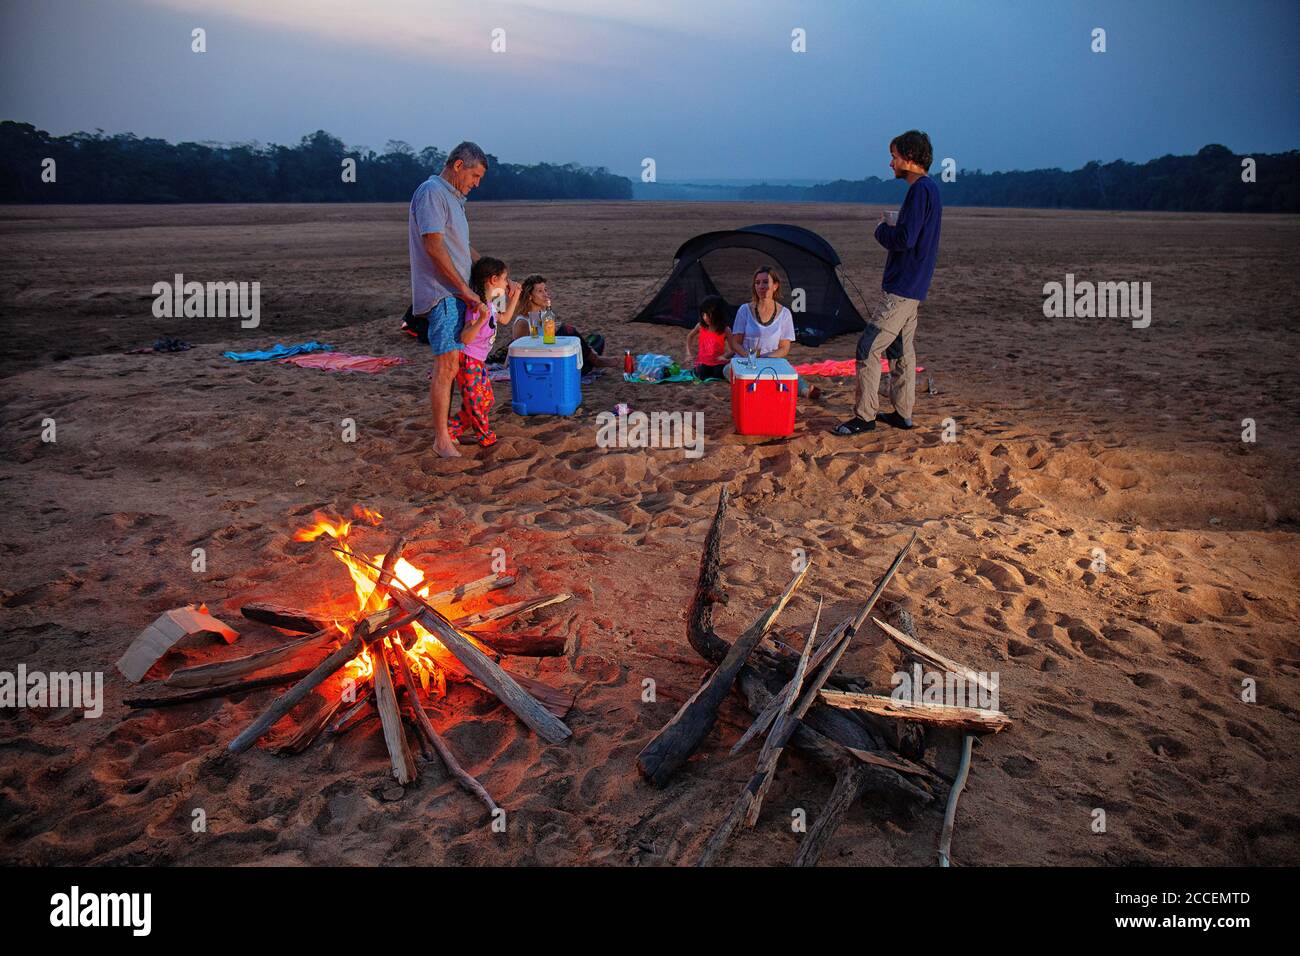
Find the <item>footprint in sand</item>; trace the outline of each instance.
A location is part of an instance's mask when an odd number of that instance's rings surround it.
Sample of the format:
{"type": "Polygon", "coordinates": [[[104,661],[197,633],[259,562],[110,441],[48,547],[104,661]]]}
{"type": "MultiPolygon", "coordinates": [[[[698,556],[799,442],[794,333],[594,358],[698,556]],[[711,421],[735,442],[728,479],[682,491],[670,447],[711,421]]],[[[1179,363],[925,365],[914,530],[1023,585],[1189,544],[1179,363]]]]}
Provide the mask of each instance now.
{"type": "Polygon", "coordinates": [[[1008,638],[1007,645],[1008,653],[1013,657],[1024,657],[1029,656],[1038,652],[1038,648],[1032,645],[1012,637],[1008,638]]]}
{"type": "Polygon", "coordinates": [[[986,579],[998,590],[1016,592],[1022,592],[1027,582],[1022,573],[1016,568],[1008,564],[993,560],[986,559],[979,562],[975,570],[976,575],[986,579]]]}
{"type": "Polygon", "coordinates": [[[1177,761],[1186,758],[1191,752],[1190,747],[1172,737],[1162,734],[1157,734],[1148,738],[1147,742],[1153,753],[1159,756],[1167,756],[1177,761]]]}

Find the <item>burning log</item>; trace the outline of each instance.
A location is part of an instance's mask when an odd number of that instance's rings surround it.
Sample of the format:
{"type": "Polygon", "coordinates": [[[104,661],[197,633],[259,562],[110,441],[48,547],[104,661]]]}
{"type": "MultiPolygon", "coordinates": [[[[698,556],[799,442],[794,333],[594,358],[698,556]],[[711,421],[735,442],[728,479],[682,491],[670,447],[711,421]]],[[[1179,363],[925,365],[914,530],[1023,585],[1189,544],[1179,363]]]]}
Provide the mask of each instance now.
{"type": "MultiPolygon", "coordinates": [[[[236,676],[258,672],[284,660],[307,657],[310,653],[323,650],[332,642],[336,647],[343,634],[332,627],[310,635],[296,639],[274,648],[226,661],[214,662],[175,670],[164,682],[167,686],[202,687],[236,676]]],[[[364,618],[371,629],[379,628],[400,616],[400,611],[394,608],[386,608],[364,618]]]]}
{"type": "MultiPolygon", "coordinates": [[[[486,684],[477,679],[465,665],[442,644],[430,645],[426,641],[421,648],[421,653],[433,662],[440,677],[442,686],[437,692],[436,696],[445,696],[445,685],[447,681],[472,685],[492,695],[492,689],[486,684]]],[[[576,697],[575,693],[554,687],[540,680],[516,674],[510,674],[514,681],[554,716],[563,719],[571,710],[576,697]]],[[[465,633],[463,637],[482,653],[498,664],[494,656],[496,652],[486,644],[482,644],[477,636],[465,633]]]]}
{"type": "Polygon", "coordinates": [[[252,602],[241,606],[241,614],[248,619],[283,629],[300,633],[311,633],[323,631],[330,626],[330,622],[315,617],[305,611],[270,602],[252,602]]]}
{"type": "Polygon", "coordinates": [[[832,706],[860,710],[881,716],[919,722],[941,727],[996,733],[1010,724],[1010,718],[1000,711],[978,708],[899,700],[887,696],[822,690],[821,699],[832,706]]]}
{"type": "Polygon", "coordinates": [[[428,742],[438,753],[448,771],[462,788],[466,790],[484,803],[490,813],[494,813],[499,808],[486,789],[472,776],[463,769],[448,746],[433,726],[431,721],[418,699],[416,684],[404,655],[399,652],[396,656],[399,675],[407,690],[412,702],[417,727],[428,742]]]}
{"type": "Polygon", "coordinates": [[[434,634],[447,650],[461,662],[479,682],[485,686],[526,724],[550,743],[558,743],[571,736],[571,730],[561,721],[547,710],[494,661],[477,648],[469,639],[459,633],[440,613],[416,596],[406,591],[393,591],[392,598],[403,611],[415,614],[415,618],[427,630],[434,634]]]}
{"type": "Polygon", "coordinates": [[[566,602],[573,596],[566,593],[561,593],[500,606],[481,612],[460,617],[451,621],[452,625],[458,628],[465,628],[518,615],[522,615],[541,608],[566,602]]]}
{"type": "Polygon", "coordinates": [[[364,619],[354,626],[351,638],[323,661],[297,684],[278,698],[256,721],[229,743],[228,750],[232,753],[242,753],[269,730],[274,724],[316,687],[344,666],[365,647],[385,634],[406,624],[414,618],[407,617],[399,619],[372,630],[364,619]]]}
{"type": "MultiPolygon", "coordinates": [[[[571,710],[576,698],[575,693],[554,687],[538,679],[516,674],[509,674],[514,681],[554,716],[563,719],[571,710]]],[[[422,651],[434,661],[445,680],[460,683],[468,683],[492,695],[492,689],[486,684],[478,680],[462,662],[442,645],[431,647],[426,644],[422,651]]],[[[479,637],[466,633],[462,635],[483,653],[488,654],[494,653],[485,643],[480,647],[479,637]]]]}
{"type": "Polygon", "coordinates": [[[514,634],[499,632],[473,632],[472,636],[492,651],[501,655],[531,657],[556,657],[566,654],[568,643],[568,635],[562,634],[547,635],[543,634],[514,634]]]}
{"type": "Polygon", "coordinates": [[[389,667],[387,649],[388,639],[377,640],[372,646],[371,654],[374,670],[373,675],[374,701],[380,717],[384,740],[390,756],[393,774],[399,784],[405,786],[415,779],[418,772],[408,744],[389,667]]]}
{"type": "Polygon", "coordinates": [[[309,674],[310,670],[294,670],[265,676],[161,697],[133,697],[124,700],[125,705],[133,709],[161,707],[182,704],[217,697],[228,696],[272,686],[293,682],[302,678],[309,674]]]}
{"type": "Polygon", "coordinates": [[[512,676],[516,683],[531,695],[549,712],[562,720],[571,711],[576,699],[576,693],[552,686],[538,679],[515,674],[512,676]]]}
{"type": "MultiPolygon", "coordinates": [[[[541,703],[543,707],[561,719],[570,711],[575,699],[575,693],[555,688],[537,679],[511,674],[516,683],[541,703]]],[[[440,644],[432,647],[426,644],[422,651],[433,660],[446,679],[458,683],[467,683],[493,694],[489,686],[476,678],[460,660],[440,644]]],[[[464,633],[463,637],[482,653],[495,663],[500,663],[492,656],[495,652],[476,635],[464,633]]]]}
{"type": "MultiPolygon", "coordinates": [[[[314,615],[310,612],[272,602],[251,602],[241,606],[241,614],[246,618],[285,630],[318,636],[327,632],[337,633],[330,622],[314,615]]],[[[470,582],[430,595],[426,600],[436,606],[451,605],[491,591],[508,587],[516,582],[516,576],[493,573],[470,582]]],[[[400,551],[395,547],[389,550],[396,556],[400,556],[400,551]]]]}
{"type": "Polygon", "coordinates": [[[349,708],[332,721],[326,729],[331,734],[341,734],[355,726],[371,715],[374,709],[372,700],[373,686],[368,686],[365,690],[349,708]]]}
{"type": "Polygon", "coordinates": [[[461,585],[430,595],[426,599],[431,605],[444,606],[463,602],[469,598],[513,585],[517,580],[516,576],[494,573],[461,585]]]}
{"type": "MultiPolygon", "coordinates": [[[[439,612],[418,596],[407,590],[392,590],[389,596],[401,609],[434,635],[438,640],[479,682],[485,686],[526,724],[549,742],[557,743],[571,736],[571,730],[537,701],[491,658],[482,652],[467,636],[463,635],[439,612]]],[[[350,559],[378,571],[380,582],[395,577],[391,572],[350,554],[350,559]]]]}
{"type": "MultiPolygon", "coordinates": [[[[398,704],[388,660],[388,638],[383,638],[373,644],[370,653],[373,667],[373,698],[380,717],[385,744],[389,753],[393,773],[399,784],[405,786],[414,780],[418,773],[408,743],[398,704]]],[[[405,550],[407,539],[400,535],[383,557],[374,586],[363,604],[362,614],[380,609],[390,592],[390,580],[395,564],[405,550]]],[[[398,652],[403,653],[399,644],[398,652]]]]}
{"type": "Polygon", "coordinates": [[[406,536],[399,536],[383,557],[379,569],[379,573],[372,589],[363,604],[361,612],[362,616],[378,610],[383,606],[383,601],[388,596],[393,577],[393,569],[405,549],[407,541],[406,536]]]}
{"type": "Polygon", "coordinates": [[[638,755],[637,766],[642,776],[654,786],[663,786],[695,750],[714,724],[718,708],[729,693],[749,654],[765,636],[802,581],[811,565],[807,564],[795,576],[775,604],[750,627],[728,650],[727,654],[706,681],[638,755]]]}
{"type": "Polygon", "coordinates": [[[237,658],[176,669],[163,681],[167,686],[180,687],[204,687],[235,677],[263,670],[282,661],[322,650],[331,642],[341,637],[340,631],[331,626],[309,635],[286,642],[274,648],[237,658]]]}

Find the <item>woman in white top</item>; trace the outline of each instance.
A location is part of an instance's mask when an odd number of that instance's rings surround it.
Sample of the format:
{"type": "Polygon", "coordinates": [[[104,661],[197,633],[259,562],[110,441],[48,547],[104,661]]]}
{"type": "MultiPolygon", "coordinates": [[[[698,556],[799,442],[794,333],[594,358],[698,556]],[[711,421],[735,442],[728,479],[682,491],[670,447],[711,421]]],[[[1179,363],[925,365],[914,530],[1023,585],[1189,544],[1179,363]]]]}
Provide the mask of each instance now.
{"type": "MultiPolygon", "coordinates": [[[[786,358],[796,337],[791,311],[779,302],[780,281],[773,267],[763,265],[754,274],[751,291],[751,301],[740,306],[732,323],[731,346],[739,361],[748,355],[761,358],[786,358]]],[[[800,377],[799,382],[799,394],[817,398],[800,377]]],[[[731,380],[731,364],[723,370],[727,379],[731,380]]]]}

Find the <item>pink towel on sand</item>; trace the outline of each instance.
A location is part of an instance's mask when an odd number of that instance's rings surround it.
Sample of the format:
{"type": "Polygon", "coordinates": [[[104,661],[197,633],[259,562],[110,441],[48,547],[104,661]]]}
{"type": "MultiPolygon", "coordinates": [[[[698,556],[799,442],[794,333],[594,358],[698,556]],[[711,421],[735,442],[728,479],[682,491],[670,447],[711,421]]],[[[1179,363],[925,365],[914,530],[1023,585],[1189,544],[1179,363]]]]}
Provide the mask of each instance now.
{"type": "Polygon", "coordinates": [[[293,364],[301,367],[325,369],[329,371],[375,373],[392,366],[405,363],[407,359],[400,357],[355,355],[337,352],[324,353],[324,352],[292,356],[282,359],[277,364],[293,364]]]}
{"type": "MultiPolygon", "coordinates": [[[[828,360],[817,363],[802,364],[794,367],[795,371],[802,376],[849,377],[856,375],[856,360],[852,359],[844,360],[828,360]]],[[[888,361],[882,357],[882,373],[889,372],[888,361]]],[[[917,366],[916,371],[921,373],[925,370],[923,366],[917,366]]]]}

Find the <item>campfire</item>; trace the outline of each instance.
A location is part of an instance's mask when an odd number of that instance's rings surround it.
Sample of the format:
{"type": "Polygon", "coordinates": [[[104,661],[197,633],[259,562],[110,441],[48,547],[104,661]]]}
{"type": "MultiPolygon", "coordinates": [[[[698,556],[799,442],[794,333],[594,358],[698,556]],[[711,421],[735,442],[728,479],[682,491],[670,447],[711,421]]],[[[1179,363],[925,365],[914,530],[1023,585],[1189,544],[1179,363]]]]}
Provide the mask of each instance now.
{"type": "Polygon", "coordinates": [[[128,700],[128,705],[154,707],[245,692],[260,687],[293,684],[227,746],[230,753],[244,753],[319,687],[328,702],[302,717],[295,734],[275,749],[282,754],[305,752],[322,732],[342,735],[377,713],[395,780],[405,786],[418,778],[409,731],[426,757],[435,752],[451,775],[493,813],[499,808],[483,786],[465,771],[431,721],[423,702],[445,697],[448,683],[468,683],[488,691],[549,743],[560,743],[572,733],[562,720],[573,704],[572,695],[534,679],[510,674],[499,665],[501,656],[557,656],[564,653],[565,637],[482,630],[480,626],[522,616],[571,599],[566,593],[542,596],[471,614],[452,615],[454,605],[516,583],[515,574],[495,573],[436,592],[428,575],[405,556],[408,541],[400,536],[381,552],[368,554],[354,548],[350,539],[355,522],[377,527],[383,516],[358,506],[353,521],[315,516],[312,524],[294,534],[295,541],[319,541],[348,569],[354,593],[329,604],[326,613],[312,612],[265,602],[246,603],[240,608],[245,617],[304,635],[273,648],[228,660],[180,668],[165,678],[166,686],[187,689],[183,694],[128,700]]]}

